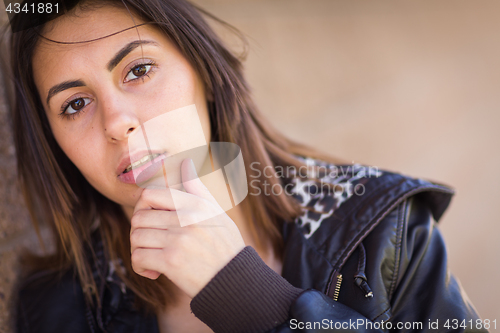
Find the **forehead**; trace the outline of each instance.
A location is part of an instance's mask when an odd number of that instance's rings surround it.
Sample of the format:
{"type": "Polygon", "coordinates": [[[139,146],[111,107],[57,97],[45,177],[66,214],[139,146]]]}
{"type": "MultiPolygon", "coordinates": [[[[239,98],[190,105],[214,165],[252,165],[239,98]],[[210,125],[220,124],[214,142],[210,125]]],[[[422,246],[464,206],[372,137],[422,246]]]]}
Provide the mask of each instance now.
{"type": "Polygon", "coordinates": [[[41,32],[43,37],[39,39],[33,55],[33,67],[36,75],[37,68],[44,68],[51,64],[61,65],[69,62],[71,66],[82,64],[82,56],[88,62],[101,61],[103,57],[107,57],[128,42],[140,39],[155,39],[160,45],[168,47],[170,43],[166,36],[152,24],[140,25],[146,22],[135,16],[133,18],[126,9],[107,6],[97,9],[89,10],[79,13],[62,16],[48,23],[41,32]],[[52,41],[62,42],[64,43],[56,43],[52,41]]]}
{"type": "Polygon", "coordinates": [[[78,9],[74,12],[67,14],[47,23],[42,32],[43,37],[39,39],[33,55],[33,67],[35,78],[39,70],[46,71],[47,66],[56,65],[59,69],[63,64],[75,68],[84,66],[86,63],[108,61],[111,54],[113,54],[127,43],[140,39],[155,40],[158,45],[169,48],[171,47],[169,39],[157,28],[153,24],[140,25],[146,22],[136,16],[132,16],[125,7],[103,6],[102,7],[83,10],[78,9]],[[55,43],[49,40],[64,42],[63,44],[55,43]],[[67,44],[76,42],[78,44],[67,44]],[[82,43],[84,41],[92,41],[82,43]]]}
{"type": "Polygon", "coordinates": [[[78,6],[71,12],[47,23],[42,31],[42,35],[52,40],[68,42],[78,42],[96,39],[103,37],[134,26],[134,25],[144,23],[144,21],[128,12],[124,6],[113,6],[107,5],[96,7],[83,9],[78,6]]]}
{"type": "Polygon", "coordinates": [[[173,48],[167,37],[158,29],[154,25],[148,24],[134,28],[134,26],[145,22],[136,16],[132,17],[125,8],[110,6],[104,6],[99,8],[81,11],[77,11],[73,13],[64,15],[48,23],[42,32],[43,36],[52,40],[66,42],[76,42],[87,41],[105,37],[93,42],[73,44],[59,44],[40,38],[33,55],[33,71],[35,82],[40,94],[44,95],[52,85],[68,80],[78,79],[85,76],[89,73],[97,73],[96,70],[103,69],[110,59],[126,44],[139,39],[155,41],[165,51],[173,48]]]}

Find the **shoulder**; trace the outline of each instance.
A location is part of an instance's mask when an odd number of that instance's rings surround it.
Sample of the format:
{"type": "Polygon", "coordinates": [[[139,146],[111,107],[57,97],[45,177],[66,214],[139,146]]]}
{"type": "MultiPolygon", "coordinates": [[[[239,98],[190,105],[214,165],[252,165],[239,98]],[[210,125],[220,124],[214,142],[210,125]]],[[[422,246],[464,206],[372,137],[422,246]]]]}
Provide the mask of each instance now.
{"type": "Polygon", "coordinates": [[[341,226],[360,228],[371,227],[384,216],[395,209],[400,203],[412,197],[417,195],[422,203],[427,206],[435,220],[438,221],[448,206],[454,193],[453,189],[445,185],[424,179],[407,176],[400,173],[382,169],[372,166],[356,164],[352,165],[337,165],[310,159],[305,159],[306,165],[319,168],[315,180],[308,178],[302,179],[297,177],[291,180],[293,186],[289,192],[297,199],[303,208],[304,213],[296,219],[295,223],[301,230],[305,238],[321,242],[327,238],[330,231],[341,226]]]}
{"type": "Polygon", "coordinates": [[[454,192],[450,187],[434,182],[364,165],[335,165],[313,161],[317,165],[323,165],[329,171],[319,176],[318,181],[298,179],[291,182],[295,184],[292,193],[304,207],[303,214],[292,223],[284,224],[285,258],[282,275],[294,285],[305,289],[312,288],[319,290],[336,300],[348,305],[372,319],[388,320],[391,298],[409,264],[408,258],[416,257],[414,253],[428,248],[426,244],[431,234],[435,235],[434,226],[448,207],[454,192]],[[371,292],[372,297],[366,297],[371,292]]]}
{"type": "MultiPolygon", "coordinates": [[[[352,223],[362,223],[373,218],[377,215],[387,214],[403,201],[415,195],[429,208],[436,221],[440,219],[450,203],[454,190],[449,186],[434,181],[408,176],[401,173],[361,164],[343,165],[338,165],[312,159],[303,159],[310,168],[316,167],[316,179],[295,177],[291,179],[292,188],[288,192],[294,196],[304,209],[304,213],[295,221],[301,228],[306,239],[312,237],[324,222],[334,215],[339,220],[354,219],[352,223]]],[[[324,227],[320,231],[325,232],[324,227]]]]}
{"type": "Polygon", "coordinates": [[[87,309],[82,290],[78,280],[74,275],[72,271],[61,273],[48,271],[43,271],[31,275],[23,281],[19,289],[17,305],[17,328],[18,332],[89,332],[89,325],[85,316],[87,309]]]}
{"type": "Polygon", "coordinates": [[[413,219],[412,223],[428,223],[429,217],[438,221],[450,203],[454,191],[447,186],[419,178],[410,177],[399,173],[364,165],[335,165],[315,160],[306,160],[308,165],[321,166],[320,173],[315,181],[311,179],[292,179],[293,187],[290,192],[299,202],[303,208],[303,214],[291,223],[285,223],[283,227],[283,235],[285,243],[285,256],[289,258],[304,258],[299,265],[285,261],[283,274],[289,274],[292,284],[306,288],[313,288],[327,292],[331,290],[332,276],[340,271],[348,259],[366,238],[377,238],[377,251],[393,251],[396,243],[401,240],[402,234],[394,234],[402,224],[407,224],[409,220],[403,217],[403,208],[413,212],[413,217],[418,211],[423,218],[413,219]],[[295,274],[298,270],[305,274],[295,274]],[[315,277],[308,273],[315,272],[315,277]]]}

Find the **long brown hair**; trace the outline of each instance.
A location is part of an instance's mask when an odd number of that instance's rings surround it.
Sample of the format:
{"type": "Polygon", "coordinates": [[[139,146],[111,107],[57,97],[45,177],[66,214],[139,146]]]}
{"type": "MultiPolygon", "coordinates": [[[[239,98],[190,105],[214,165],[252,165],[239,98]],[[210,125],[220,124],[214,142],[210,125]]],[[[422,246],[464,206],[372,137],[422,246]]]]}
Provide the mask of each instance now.
{"type": "MultiPolygon", "coordinates": [[[[34,269],[50,269],[57,272],[62,272],[71,268],[75,270],[88,301],[99,300],[90,264],[92,259],[85,250],[91,247],[92,222],[100,221],[99,230],[108,260],[121,259],[126,269],[126,273],[117,272],[126,285],[135,293],[146,308],[152,310],[167,306],[175,300],[171,292],[171,282],[163,276],[153,282],[134,273],[131,266],[128,222],[120,206],[105,197],[93,188],[59,147],[51,132],[42,104],[33,79],[32,56],[39,39],[40,26],[23,30],[13,34],[11,42],[11,60],[15,85],[15,106],[12,111],[12,118],[20,184],[35,227],[39,233],[39,225],[45,223],[51,227],[55,236],[55,253],[39,258],[33,255],[27,257],[34,269]]],[[[211,141],[236,143],[241,149],[249,178],[249,163],[262,171],[266,166],[299,167],[305,165],[295,155],[308,156],[336,162],[333,157],[324,155],[284,137],[264,120],[252,100],[250,91],[244,77],[241,60],[226,48],[204,19],[202,14],[220,23],[230,26],[184,0],[108,0],[104,1],[82,1],[78,6],[123,5],[144,21],[153,23],[175,43],[200,76],[207,92],[212,136],[211,141]]],[[[242,203],[242,210],[250,222],[250,228],[259,248],[264,250],[269,243],[279,256],[283,250],[281,231],[282,223],[293,221],[302,211],[294,198],[282,193],[278,195],[249,195],[242,203]]],[[[266,179],[269,185],[282,184],[283,180],[273,176],[266,179]]]]}

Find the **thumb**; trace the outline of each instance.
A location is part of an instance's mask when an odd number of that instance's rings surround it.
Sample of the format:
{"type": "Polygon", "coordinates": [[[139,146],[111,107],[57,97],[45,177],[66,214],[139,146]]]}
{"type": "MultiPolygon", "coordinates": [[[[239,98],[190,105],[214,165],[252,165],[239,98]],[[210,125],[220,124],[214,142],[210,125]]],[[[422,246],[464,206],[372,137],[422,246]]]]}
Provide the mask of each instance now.
{"type": "Polygon", "coordinates": [[[144,277],[148,278],[152,280],[156,280],[161,274],[161,273],[155,271],[149,270],[147,270],[138,275],[140,275],[144,277]]]}
{"type": "Polygon", "coordinates": [[[181,176],[183,185],[186,192],[203,198],[210,201],[218,206],[217,202],[207,188],[199,178],[194,164],[191,158],[183,160],[181,167],[181,176]]]}

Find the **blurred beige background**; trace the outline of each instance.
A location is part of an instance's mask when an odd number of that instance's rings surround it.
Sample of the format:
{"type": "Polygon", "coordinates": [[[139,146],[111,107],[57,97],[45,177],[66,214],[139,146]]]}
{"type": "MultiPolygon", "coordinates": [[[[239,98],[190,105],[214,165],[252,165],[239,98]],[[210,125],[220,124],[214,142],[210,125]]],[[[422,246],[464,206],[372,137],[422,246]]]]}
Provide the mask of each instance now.
{"type": "MultiPolygon", "coordinates": [[[[440,224],[448,246],[450,270],[457,276],[483,319],[496,320],[500,327],[500,308],[497,300],[500,295],[500,225],[499,221],[500,205],[500,157],[498,150],[500,139],[500,2],[493,0],[472,1],[446,0],[369,1],[352,0],[195,0],[199,5],[237,27],[249,37],[250,51],[246,64],[247,74],[258,104],[274,125],[290,137],[310,144],[341,158],[449,184],[458,192],[440,224]]],[[[9,332],[7,322],[11,308],[11,288],[16,279],[17,252],[22,244],[37,244],[33,234],[27,233],[28,219],[15,183],[12,138],[5,136],[0,139],[0,282],[0,333],[9,332]]],[[[0,132],[9,134],[5,106],[6,98],[0,70],[0,132]]],[[[221,31],[235,50],[241,50],[233,37],[225,31],[221,31]]],[[[1,1],[0,11],[5,12],[1,1]]]]}
{"type": "MultiPolygon", "coordinates": [[[[458,191],[440,224],[449,250],[449,265],[483,318],[497,321],[500,330],[500,257],[500,48],[500,2],[496,0],[468,1],[446,0],[312,0],[195,0],[197,4],[235,26],[249,37],[250,52],[246,62],[247,74],[258,104],[275,126],[289,136],[320,148],[338,157],[452,185],[458,191]]],[[[239,50],[234,38],[227,36],[229,43],[239,50]]]]}

